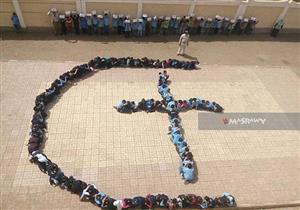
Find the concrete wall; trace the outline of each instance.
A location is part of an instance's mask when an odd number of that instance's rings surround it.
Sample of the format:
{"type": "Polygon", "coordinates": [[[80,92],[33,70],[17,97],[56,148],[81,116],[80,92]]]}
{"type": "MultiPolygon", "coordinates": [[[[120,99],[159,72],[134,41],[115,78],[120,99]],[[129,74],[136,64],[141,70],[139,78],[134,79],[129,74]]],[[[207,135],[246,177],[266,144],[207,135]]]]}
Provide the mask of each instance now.
{"type": "MultiPolygon", "coordinates": [[[[137,2],[142,1],[142,8],[141,13],[145,13],[151,16],[165,16],[178,15],[183,16],[191,12],[198,16],[213,17],[217,14],[222,16],[226,16],[230,18],[234,18],[238,11],[241,0],[196,0],[194,7],[192,6],[194,1],[190,0],[108,0],[25,0],[19,0],[20,7],[22,12],[25,25],[31,27],[50,27],[50,22],[49,18],[46,14],[50,8],[56,7],[61,11],[72,10],[76,10],[76,1],[83,9],[82,2],[87,11],[96,10],[101,13],[105,10],[108,10],[112,13],[121,13],[125,15],[129,14],[132,17],[136,17],[139,8],[137,2]]],[[[272,27],[277,18],[283,11],[289,0],[273,1],[275,2],[258,0],[248,0],[249,2],[245,12],[244,17],[255,16],[259,21],[257,28],[268,28],[272,27]]],[[[300,30],[300,3],[292,2],[285,19],[285,29],[296,29],[300,30]]],[[[11,26],[11,22],[10,18],[14,8],[11,0],[0,0],[0,26],[11,26]]]]}
{"type": "Polygon", "coordinates": [[[133,3],[103,3],[87,2],[86,4],[86,8],[87,12],[94,10],[95,10],[100,13],[103,13],[103,11],[108,10],[109,10],[111,14],[120,14],[129,15],[132,17],[136,17],[137,13],[137,4],[133,3]]]}
{"type": "Polygon", "coordinates": [[[151,16],[169,16],[173,15],[184,16],[188,14],[189,8],[191,6],[187,5],[183,5],[179,4],[175,5],[169,4],[149,4],[145,3],[144,5],[143,3],[143,13],[145,13],[151,16]]]}
{"type": "Polygon", "coordinates": [[[59,9],[60,11],[71,10],[75,10],[76,6],[75,1],[71,0],[22,0],[18,2],[20,2],[20,6],[23,14],[24,21],[28,27],[46,27],[51,25],[50,20],[48,16],[47,17],[47,13],[51,8],[55,7],[59,9]]]}
{"type": "Polygon", "coordinates": [[[230,6],[226,6],[218,5],[220,6],[210,5],[198,5],[195,7],[194,14],[198,16],[209,17],[213,17],[216,15],[226,16],[230,18],[234,18],[236,12],[238,8],[238,6],[233,6],[235,5],[230,6]]]}
{"type": "Polygon", "coordinates": [[[259,22],[258,23],[256,27],[259,28],[270,28],[270,26],[272,26],[277,18],[281,13],[283,9],[284,8],[278,7],[264,7],[252,6],[248,6],[244,16],[247,17],[253,16],[257,18],[259,22]]]}
{"type": "Polygon", "coordinates": [[[284,27],[286,28],[295,29],[299,29],[300,23],[300,9],[298,8],[289,8],[289,9],[285,18],[285,23],[284,27]]]}
{"type": "Polygon", "coordinates": [[[11,19],[12,12],[14,12],[14,8],[12,2],[9,0],[3,1],[1,0],[0,3],[0,26],[11,26],[11,22],[10,17],[11,19]]]}

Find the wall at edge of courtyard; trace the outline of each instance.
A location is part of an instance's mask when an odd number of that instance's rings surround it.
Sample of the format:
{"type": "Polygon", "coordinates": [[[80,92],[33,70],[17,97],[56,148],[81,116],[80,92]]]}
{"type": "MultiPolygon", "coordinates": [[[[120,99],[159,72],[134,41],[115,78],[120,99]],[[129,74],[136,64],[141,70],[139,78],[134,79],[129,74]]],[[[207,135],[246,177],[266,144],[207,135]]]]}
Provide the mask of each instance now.
{"type": "Polygon", "coordinates": [[[137,4],[135,3],[105,3],[87,2],[86,4],[86,8],[87,12],[90,11],[95,10],[99,12],[103,12],[103,11],[107,10],[112,14],[118,14],[129,15],[132,17],[136,17],[137,11],[137,4]]]}
{"type": "MultiPolygon", "coordinates": [[[[21,9],[23,14],[24,21],[27,27],[47,27],[51,26],[49,18],[47,15],[48,10],[53,7],[57,8],[61,11],[77,9],[75,0],[19,0],[21,9]]],[[[226,1],[214,0],[209,1],[200,1],[195,5],[194,14],[198,16],[213,17],[217,14],[223,16],[234,17],[239,6],[239,2],[235,0],[228,1],[228,5],[224,5],[226,1]]],[[[244,16],[256,16],[259,21],[256,28],[268,28],[272,27],[273,23],[283,10],[283,6],[268,6],[267,3],[260,5],[262,1],[256,2],[251,1],[247,8],[244,16]]],[[[151,16],[172,15],[174,14],[182,16],[188,14],[190,7],[190,1],[177,1],[177,4],[165,3],[150,3],[151,1],[145,1],[143,4],[143,13],[146,13],[151,16]]],[[[86,8],[88,12],[94,9],[101,12],[108,10],[114,13],[121,13],[125,15],[129,14],[132,17],[136,17],[138,5],[134,0],[130,1],[117,1],[117,3],[111,3],[111,1],[103,2],[86,1],[86,8]]],[[[300,3],[293,3],[294,6],[289,8],[285,20],[285,29],[295,29],[300,30],[300,3]]],[[[0,0],[0,26],[11,26],[11,19],[10,21],[11,14],[14,10],[11,0],[0,0]]]]}
{"type": "Polygon", "coordinates": [[[277,18],[281,13],[283,9],[284,8],[278,7],[271,7],[253,6],[248,6],[244,16],[246,17],[250,17],[253,16],[257,18],[259,22],[258,23],[256,26],[258,28],[266,28],[272,26],[277,18]]]}
{"type": "Polygon", "coordinates": [[[205,17],[205,18],[210,17],[215,17],[213,16],[218,15],[225,16],[230,18],[234,18],[234,17],[238,8],[238,5],[231,5],[227,6],[221,5],[216,6],[214,5],[196,5],[195,9],[194,11],[195,15],[205,17]]]}
{"type": "Polygon", "coordinates": [[[289,9],[285,18],[285,27],[288,28],[294,28],[292,29],[298,28],[299,30],[300,26],[300,8],[289,8],[289,9]]]}
{"type": "Polygon", "coordinates": [[[145,13],[151,16],[169,16],[174,15],[183,16],[188,14],[189,9],[190,5],[180,4],[173,5],[169,4],[150,4],[144,3],[143,6],[143,13],[145,13]]]}
{"type": "Polygon", "coordinates": [[[48,18],[47,13],[51,8],[55,7],[62,11],[65,10],[74,10],[76,9],[76,5],[74,0],[22,0],[18,2],[20,3],[20,5],[23,15],[24,21],[27,27],[48,27],[51,25],[49,17],[48,18]]]}
{"type": "Polygon", "coordinates": [[[11,18],[10,20],[12,13],[13,11],[14,13],[14,8],[12,2],[9,0],[1,0],[0,3],[0,26],[11,26],[11,18]]]}

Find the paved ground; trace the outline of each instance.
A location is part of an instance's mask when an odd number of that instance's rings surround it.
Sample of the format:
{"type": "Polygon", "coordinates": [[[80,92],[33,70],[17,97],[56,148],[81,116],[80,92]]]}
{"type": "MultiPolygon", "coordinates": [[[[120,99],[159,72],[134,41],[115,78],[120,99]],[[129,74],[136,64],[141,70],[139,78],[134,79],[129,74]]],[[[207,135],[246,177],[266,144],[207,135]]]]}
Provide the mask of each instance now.
{"type": "MultiPolygon", "coordinates": [[[[199,177],[198,183],[184,186],[177,172],[178,164],[177,154],[166,133],[168,122],[166,115],[159,113],[137,113],[130,115],[119,114],[111,107],[122,98],[137,100],[146,97],[161,98],[156,90],[157,70],[146,70],[114,69],[98,73],[73,85],[58,101],[51,110],[48,122],[48,138],[45,145],[44,152],[68,174],[96,184],[100,189],[115,197],[131,196],[141,194],[164,192],[173,196],[182,193],[194,192],[203,195],[217,195],[226,190],[235,195],[239,206],[252,205],[295,203],[300,201],[299,190],[299,131],[198,131],[197,126],[197,111],[181,113],[185,135],[197,162],[199,177]]],[[[88,203],[80,203],[77,197],[59,189],[49,186],[46,176],[39,171],[37,167],[28,162],[26,144],[33,104],[35,96],[46,88],[53,79],[79,62],[85,61],[96,55],[144,55],[161,58],[174,57],[172,53],[176,47],[175,41],[166,43],[162,47],[159,42],[130,42],[129,52],[124,49],[125,41],[101,43],[89,40],[72,43],[47,37],[37,41],[32,40],[34,36],[27,35],[22,39],[5,35],[1,44],[1,165],[0,179],[1,189],[0,209],[97,209],[88,203]]],[[[299,73],[299,43],[285,37],[281,42],[259,41],[268,38],[260,36],[258,40],[224,41],[199,41],[190,48],[190,54],[206,64],[198,71],[185,71],[169,70],[172,80],[171,89],[176,98],[199,96],[217,101],[224,106],[227,112],[299,112],[299,73]]]]}
{"type": "MultiPolygon", "coordinates": [[[[77,36],[73,35],[61,36],[49,36],[49,32],[45,33],[33,33],[17,35],[10,32],[2,32],[0,35],[3,41],[1,44],[2,54],[2,58],[9,59],[61,61],[81,61],[85,62],[96,55],[117,56],[115,57],[130,56],[139,57],[144,56],[159,58],[176,57],[178,37],[174,36],[163,37],[159,36],[153,36],[142,39],[127,39],[122,36],[115,35],[111,37],[99,36],[77,36]]],[[[203,36],[191,37],[192,41],[188,49],[189,58],[194,57],[198,58],[201,64],[236,65],[271,66],[287,66],[299,69],[299,43],[300,39],[298,35],[281,34],[275,39],[269,36],[262,34],[256,34],[252,36],[237,36],[233,35],[229,36],[203,36]]]]}

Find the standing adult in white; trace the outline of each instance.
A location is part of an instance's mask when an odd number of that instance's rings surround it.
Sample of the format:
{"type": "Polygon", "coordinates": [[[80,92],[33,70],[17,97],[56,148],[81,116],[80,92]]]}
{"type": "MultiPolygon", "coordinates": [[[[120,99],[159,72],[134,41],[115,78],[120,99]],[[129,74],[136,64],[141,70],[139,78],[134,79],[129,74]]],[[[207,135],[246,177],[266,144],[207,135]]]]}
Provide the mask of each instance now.
{"type": "Polygon", "coordinates": [[[180,36],[179,43],[179,48],[177,52],[177,55],[184,55],[185,53],[186,47],[188,46],[189,38],[189,34],[187,30],[185,30],[185,32],[180,36]]]}

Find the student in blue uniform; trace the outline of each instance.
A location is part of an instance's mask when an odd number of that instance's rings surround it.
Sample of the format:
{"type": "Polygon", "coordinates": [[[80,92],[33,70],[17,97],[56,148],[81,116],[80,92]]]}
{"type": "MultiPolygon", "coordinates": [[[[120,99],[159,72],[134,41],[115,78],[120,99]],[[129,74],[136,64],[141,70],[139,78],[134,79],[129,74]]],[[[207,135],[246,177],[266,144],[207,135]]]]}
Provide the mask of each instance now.
{"type": "Polygon", "coordinates": [[[216,34],[220,32],[221,32],[221,30],[223,23],[224,17],[218,16],[217,17],[217,21],[218,19],[217,26],[217,31],[215,31],[215,35],[216,34]]]}
{"type": "Polygon", "coordinates": [[[137,37],[138,33],[136,32],[138,31],[137,26],[138,24],[137,19],[133,19],[132,22],[131,29],[132,27],[132,35],[135,37],[137,37]]]}
{"type": "Polygon", "coordinates": [[[104,20],[102,15],[98,15],[97,18],[98,16],[98,32],[103,35],[105,33],[104,30],[104,20]]]}
{"type": "Polygon", "coordinates": [[[147,14],[143,14],[142,16],[143,24],[142,23],[143,29],[143,36],[145,36],[146,32],[146,26],[148,15],[147,14]]]}
{"type": "Polygon", "coordinates": [[[137,25],[137,36],[139,37],[143,37],[143,19],[139,19],[137,25]]]}
{"type": "Polygon", "coordinates": [[[103,15],[104,25],[104,34],[108,35],[109,33],[109,12],[108,11],[104,11],[104,17],[103,15]]]}
{"type": "Polygon", "coordinates": [[[118,29],[118,15],[114,14],[112,16],[112,27],[113,33],[117,33],[118,29]]]}
{"type": "Polygon", "coordinates": [[[223,34],[227,34],[227,32],[229,24],[230,21],[228,17],[224,17],[224,19],[223,19],[221,28],[220,32],[223,34]]]}
{"type": "Polygon", "coordinates": [[[131,24],[129,19],[125,20],[125,30],[124,28],[125,32],[125,37],[130,37],[131,29],[131,24]]]}
{"type": "Polygon", "coordinates": [[[188,164],[184,164],[180,169],[180,173],[185,181],[190,182],[192,182],[195,178],[195,173],[193,165],[190,163],[186,163],[188,164]]]}
{"type": "Polygon", "coordinates": [[[80,12],[79,17],[80,27],[81,31],[83,34],[87,34],[88,30],[88,27],[86,18],[85,14],[81,13],[80,12]]]}
{"type": "Polygon", "coordinates": [[[156,34],[157,32],[158,23],[157,18],[158,17],[154,16],[151,21],[151,32],[152,34],[156,34]]]}
{"type": "Polygon", "coordinates": [[[91,13],[87,13],[86,15],[86,19],[88,28],[88,33],[91,34],[92,34],[93,29],[92,22],[92,14],[91,13]]]}
{"type": "Polygon", "coordinates": [[[75,32],[78,36],[80,34],[79,19],[79,13],[78,15],[77,11],[73,10],[71,13],[71,16],[73,21],[75,32]]]}
{"type": "Polygon", "coordinates": [[[151,31],[151,24],[152,18],[150,17],[148,17],[145,23],[145,36],[146,36],[150,35],[151,31]]]}
{"type": "Polygon", "coordinates": [[[65,17],[65,16],[66,15],[62,14],[58,16],[60,17],[59,18],[61,26],[61,35],[63,35],[67,34],[67,30],[65,22],[66,22],[65,17]]]}
{"type": "Polygon", "coordinates": [[[241,25],[243,18],[242,16],[239,16],[236,21],[234,26],[232,32],[237,34],[241,34],[241,25]]]}
{"type": "Polygon", "coordinates": [[[118,17],[119,17],[118,20],[118,34],[123,34],[124,32],[124,17],[121,13],[118,17]]]}
{"type": "Polygon", "coordinates": [[[180,132],[181,131],[176,131],[173,133],[171,133],[171,139],[173,143],[173,144],[177,145],[184,140],[183,139],[183,138],[180,132]]]}
{"type": "Polygon", "coordinates": [[[213,111],[214,111],[214,106],[212,102],[211,104],[211,102],[207,100],[205,103],[205,105],[204,105],[206,110],[213,111]]]}
{"type": "Polygon", "coordinates": [[[98,32],[98,19],[97,14],[95,10],[93,10],[92,13],[92,29],[93,33],[97,34],[98,32]]]}
{"type": "Polygon", "coordinates": [[[176,17],[175,21],[174,22],[174,34],[179,34],[180,23],[181,17],[176,17]]]}
{"type": "Polygon", "coordinates": [[[247,34],[251,34],[252,33],[254,29],[256,24],[257,24],[257,21],[255,17],[250,17],[249,22],[245,30],[246,35],[247,34]]]}
{"type": "Polygon", "coordinates": [[[122,109],[125,105],[126,104],[126,100],[124,100],[120,101],[117,105],[117,106],[113,107],[115,108],[119,111],[122,110],[122,109]]]}
{"type": "Polygon", "coordinates": [[[212,22],[211,25],[209,32],[209,34],[215,34],[217,31],[218,19],[215,17],[212,22]]]}
{"type": "Polygon", "coordinates": [[[14,12],[13,11],[11,19],[15,30],[17,31],[15,32],[19,32],[21,28],[20,22],[18,17],[16,13],[14,12]]]}
{"type": "Polygon", "coordinates": [[[204,29],[204,34],[209,34],[210,32],[211,27],[212,23],[212,18],[207,18],[206,22],[205,20],[204,29]]]}
{"type": "Polygon", "coordinates": [[[173,35],[176,34],[175,24],[176,22],[176,15],[172,15],[169,23],[169,34],[173,35]]]}

